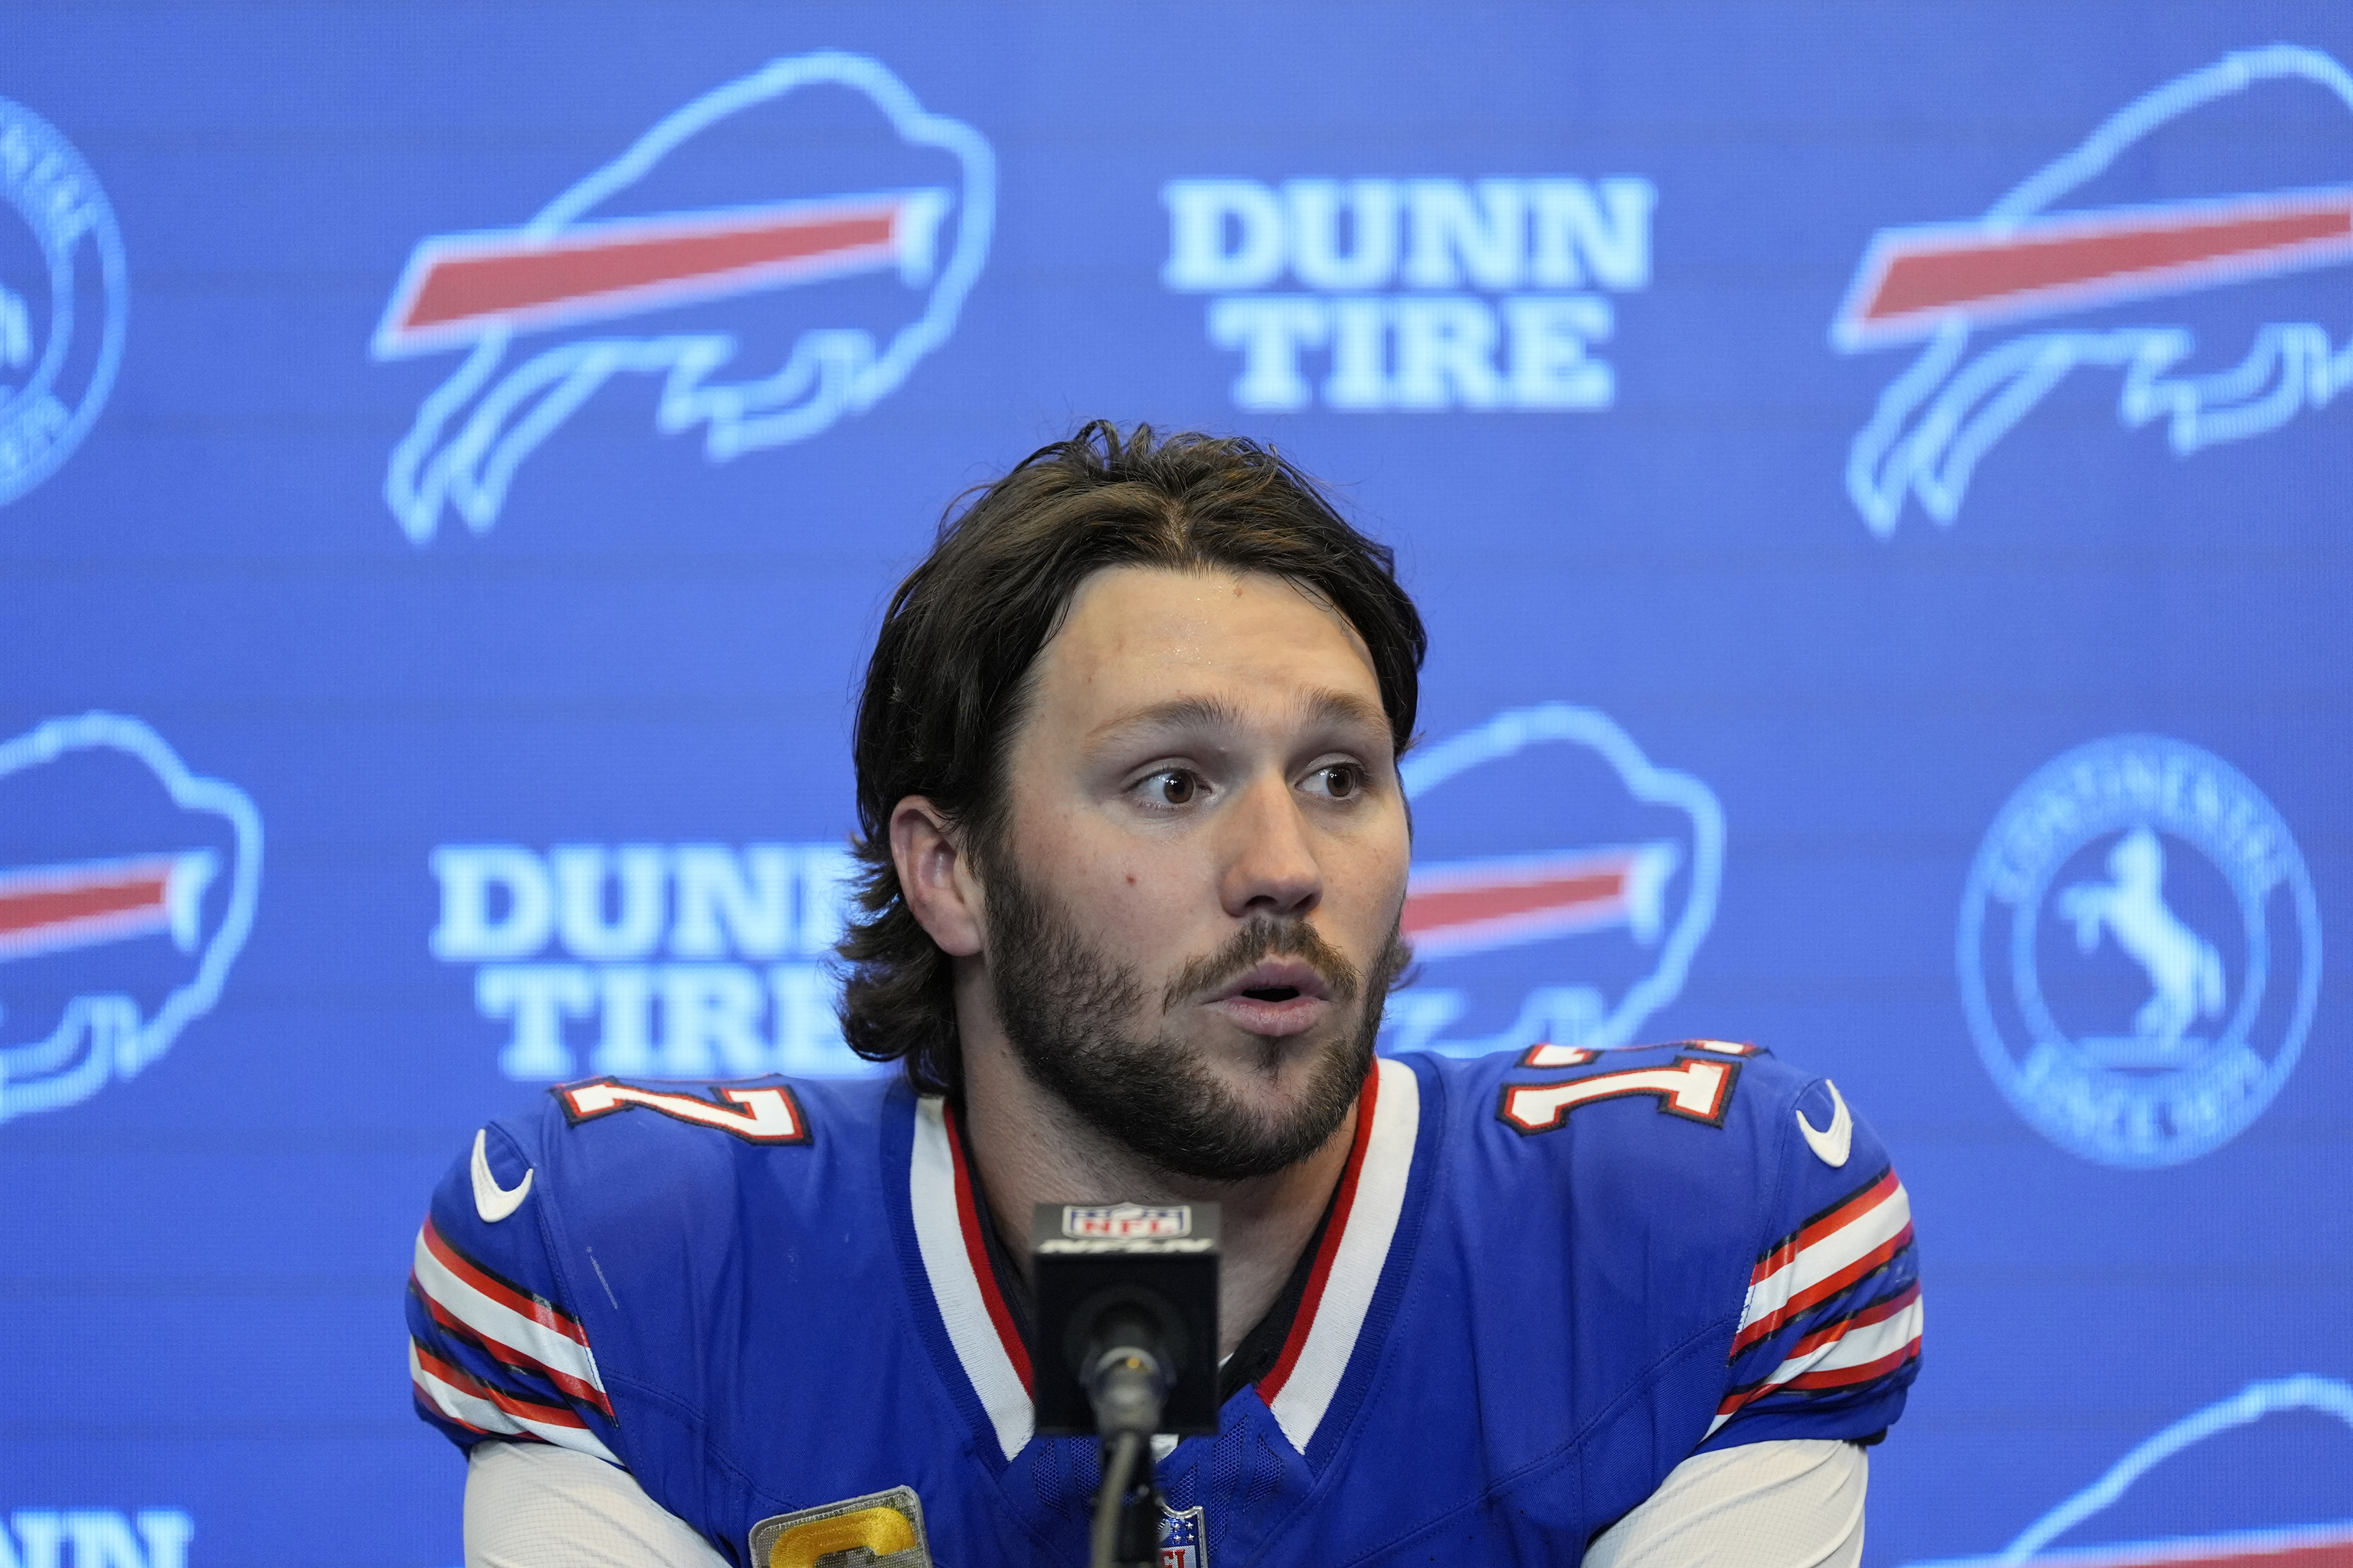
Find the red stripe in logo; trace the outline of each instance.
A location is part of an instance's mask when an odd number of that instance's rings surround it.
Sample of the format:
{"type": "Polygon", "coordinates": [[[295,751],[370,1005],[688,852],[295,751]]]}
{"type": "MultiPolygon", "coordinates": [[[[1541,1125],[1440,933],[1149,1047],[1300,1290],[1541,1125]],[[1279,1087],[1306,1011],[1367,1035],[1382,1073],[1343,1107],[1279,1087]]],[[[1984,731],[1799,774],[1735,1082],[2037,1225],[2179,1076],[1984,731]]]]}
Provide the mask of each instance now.
{"type": "Polygon", "coordinates": [[[1654,939],[1661,922],[1662,896],[1666,881],[1680,862],[1680,851],[1672,842],[1427,865],[1410,874],[1402,932],[1422,957],[1431,959],[1618,926],[1630,926],[1642,942],[1654,939]]]}
{"type": "Polygon", "coordinates": [[[474,342],[489,332],[568,324],[893,267],[917,281],[930,270],[934,233],[950,204],[944,191],[916,191],[838,197],[575,225],[547,235],[513,230],[428,238],[418,245],[377,334],[377,353],[396,355],[474,342]]]}
{"type": "Polygon", "coordinates": [[[1884,231],[1875,238],[1837,326],[1841,343],[1854,346],[1922,336],[1949,323],[1979,323],[2079,310],[2353,260],[2353,190],[2339,188],[2033,217],[2005,224],[1940,225],[1884,231]]]}
{"type": "Polygon", "coordinates": [[[201,895],[217,863],[213,854],[202,851],[0,871],[0,960],[155,934],[170,934],[183,950],[194,949],[199,931],[201,895]]]}
{"type": "MultiPolygon", "coordinates": [[[[2245,1531],[2227,1535],[2181,1538],[2068,1551],[2063,1560],[2074,1568],[2224,1568],[2228,1564],[2251,1568],[2345,1568],[2353,1563],[2353,1530],[2339,1524],[2245,1531]]],[[[2027,1562],[2047,1562],[2052,1559],[2038,1556],[2027,1562]]]]}

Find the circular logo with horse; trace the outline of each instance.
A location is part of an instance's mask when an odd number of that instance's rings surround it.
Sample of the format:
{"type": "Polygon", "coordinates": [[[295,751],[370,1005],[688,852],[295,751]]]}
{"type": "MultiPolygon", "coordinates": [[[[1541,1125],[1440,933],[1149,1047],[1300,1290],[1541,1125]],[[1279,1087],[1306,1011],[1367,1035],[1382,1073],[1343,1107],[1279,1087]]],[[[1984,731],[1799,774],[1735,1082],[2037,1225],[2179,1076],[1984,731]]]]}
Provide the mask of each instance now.
{"type": "Polygon", "coordinates": [[[122,350],[127,297],[122,245],[112,209],[88,163],[50,124],[23,106],[0,98],[0,196],[22,222],[0,227],[0,505],[15,500],[44,481],[71,454],[97,418],[115,378],[122,350]]]}
{"type": "Polygon", "coordinates": [[[2316,1006],[2322,961],[2316,904],[2306,863],[2281,814],[2248,779],[2214,754],[2170,738],[2129,735],[2091,742],[2059,756],[2024,782],[1998,814],[1971,867],[1962,905],[1957,956],[1962,992],[1978,1052],[2012,1106],[2042,1134],[2076,1155],[2115,1167],[2152,1169],[2211,1152],[2251,1125],[2279,1092],[2297,1060],[2316,1006]]]}

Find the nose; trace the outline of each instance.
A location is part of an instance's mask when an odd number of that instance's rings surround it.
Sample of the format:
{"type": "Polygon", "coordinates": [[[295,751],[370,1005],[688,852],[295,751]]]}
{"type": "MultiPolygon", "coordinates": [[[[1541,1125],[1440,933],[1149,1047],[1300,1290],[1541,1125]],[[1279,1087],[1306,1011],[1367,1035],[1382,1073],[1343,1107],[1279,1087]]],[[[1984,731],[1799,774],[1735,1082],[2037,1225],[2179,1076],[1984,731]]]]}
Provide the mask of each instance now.
{"type": "Polygon", "coordinates": [[[1324,888],[1322,869],[1305,815],[1286,779],[1271,775],[1254,781],[1229,812],[1219,895],[1225,913],[1238,919],[1258,915],[1286,916],[1311,914],[1320,903],[1324,888]]]}

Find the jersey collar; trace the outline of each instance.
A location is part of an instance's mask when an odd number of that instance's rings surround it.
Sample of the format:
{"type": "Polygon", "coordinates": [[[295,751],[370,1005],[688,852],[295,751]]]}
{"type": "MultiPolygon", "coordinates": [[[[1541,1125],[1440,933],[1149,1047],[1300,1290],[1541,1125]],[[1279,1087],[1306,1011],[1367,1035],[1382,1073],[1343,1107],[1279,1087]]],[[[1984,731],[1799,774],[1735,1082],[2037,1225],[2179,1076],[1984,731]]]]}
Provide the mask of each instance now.
{"type": "MultiPolygon", "coordinates": [[[[1362,1094],[1355,1139],[1299,1309],[1276,1365],[1256,1387],[1288,1441],[1304,1455],[1333,1404],[1356,1351],[1397,1235],[1419,1128],[1419,1080],[1410,1066],[1381,1058],[1362,1094]]],[[[909,1182],[913,1224],[928,1285],[957,1361],[1008,1461],[1019,1452],[1032,1435],[1031,1374],[1028,1353],[989,1263],[976,1199],[954,1109],[936,1097],[916,1102],[909,1182]]]]}
{"type": "Polygon", "coordinates": [[[1419,1125],[1419,1081],[1412,1068],[1395,1059],[1379,1059],[1360,1102],[1356,1141],[1297,1316],[1278,1363],[1256,1386],[1291,1445],[1304,1455],[1329,1410],[1358,1344],[1402,1216],[1419,1125]]]}
{"type": "Polygon", "coordinates": [[[953,1109],[937,1097],[924,1097],[917,1102],[909,1183],[913,1226],[929,1287],[957,1360],[994,1432],[1004,1457],[1009,1460],[1028,1443],[1033,1429],[1029,1359],[987,1261],[976,1199],[953,1109]]]}

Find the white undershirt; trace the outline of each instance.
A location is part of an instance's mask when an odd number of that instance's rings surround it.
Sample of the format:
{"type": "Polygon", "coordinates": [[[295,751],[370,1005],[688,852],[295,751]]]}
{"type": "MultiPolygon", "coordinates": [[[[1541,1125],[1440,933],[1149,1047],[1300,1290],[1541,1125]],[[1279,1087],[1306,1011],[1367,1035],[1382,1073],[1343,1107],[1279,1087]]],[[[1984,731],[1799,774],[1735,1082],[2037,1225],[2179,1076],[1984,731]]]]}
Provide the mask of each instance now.
{"type": "MultiPolygon", "coordinates": [[[[1864,1450],[1849,1443],[1820,1440],[1776,1440],[1704,1454],[1681,1463],[1649,1499],[1601,1536],[1583,1557],[1588,1568],[1855,1568],[1862,1552],[1867,1465],[1864,1450]]],[[[725,1568],[725,1562],[699,1534],[652,1501],[626,1471],[580,1453],[541,1443],[480,1443],[470,1453],[463,1515],[467,1568],[725,1568]]]]}

